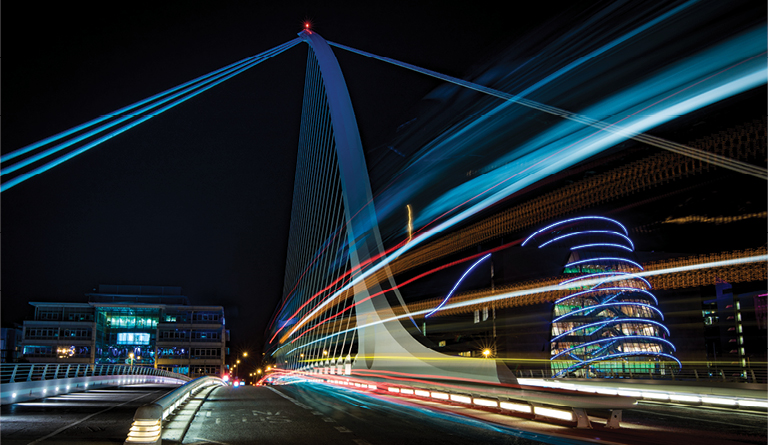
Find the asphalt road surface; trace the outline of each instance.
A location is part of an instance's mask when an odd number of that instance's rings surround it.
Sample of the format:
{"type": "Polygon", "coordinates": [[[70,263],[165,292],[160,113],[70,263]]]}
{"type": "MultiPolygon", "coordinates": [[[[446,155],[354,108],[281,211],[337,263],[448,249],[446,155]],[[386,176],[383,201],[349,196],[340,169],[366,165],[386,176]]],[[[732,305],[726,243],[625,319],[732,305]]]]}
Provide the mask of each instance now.
{"type": "Polygon", "coordinates": [[[337,445],[478,444],[571,444],[575,443],[630,444],[766,444],[766,413],[748,413],[677,406],[639,405],[637,409],[625,410],[621,430],[605,429],[606,413],[590,412],[594,429],[578,429],[565,425],[557,425],[456,406],[452,407],[426,402],[415,403],[411,400],[383,395],[370,395],[343,388],[334,388],[320,384],[305,384],[268,387],[224,387],[215,389],[201,406],[183,440],[184,444],[329,444],[337,445]]]}
{"type": "MultiPolygon", "coordinates": [[[[331,389],[319,383],[270,387],[222,387],[213,391],[199,410],[183,441],[184,444],[299,444],[326,445],[443,444],[465,445],[469,443],[498,444],[542,444],[540,435],[515,431],[447,413],[406,407],[388,400],[369,397],[346,389],[331,389]]],[[[570,444],[579,442],[554,438],[544,443],[570,444]]]]}
{"type": "MultiPolygon", "coordinates": [[[[200,406],[183,438],[183,444],[309,444],[313,445],[504,444],[573,444],[577,443],[707,445],[766,444],[766,413],[642,403],[632,410],[624,410],[621,430],[605,429],[606,412],[589,411],[594,429],[577,429],[570,426],[542,422],[459,406],[452,406],[388,395],[371,394],[315,383],[268,387],[222,387],[212,390],[200,406]]],[[[110,390],[96,390],[47,398],[32,402],[3,406],[0,418],[0,441],[1,445],[33,444],[123,444],[136,408],[159,398],[175,387],[159,385],[134,385],[110,390]]]]}

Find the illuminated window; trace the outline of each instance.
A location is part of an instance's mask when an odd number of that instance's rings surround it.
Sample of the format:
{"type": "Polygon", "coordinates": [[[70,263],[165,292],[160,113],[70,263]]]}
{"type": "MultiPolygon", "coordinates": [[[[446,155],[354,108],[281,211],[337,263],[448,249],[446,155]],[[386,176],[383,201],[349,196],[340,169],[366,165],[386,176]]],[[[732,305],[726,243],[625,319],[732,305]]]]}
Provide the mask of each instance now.
{"type": "Polygon", "coordinates": [[[148,345],[150,340],[150,333],[142,333],[122,332],[117,334],[117,344],[126,345],[148,345]]]}

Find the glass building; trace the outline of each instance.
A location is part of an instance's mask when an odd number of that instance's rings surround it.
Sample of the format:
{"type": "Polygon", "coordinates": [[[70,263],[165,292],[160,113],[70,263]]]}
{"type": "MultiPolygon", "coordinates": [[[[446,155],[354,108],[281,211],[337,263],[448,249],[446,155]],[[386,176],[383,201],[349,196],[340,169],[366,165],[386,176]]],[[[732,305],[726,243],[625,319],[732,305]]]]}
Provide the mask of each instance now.
{"type": "Polygon", "coordinates": [[[23,326],[22,355],[31,362],[113,364],[129,364],[150,366],[195,377],[203,375],[222,375],[225,371],[224,364],[228,332],[225,328],[224,309],[220,306],[191,306],[179,287],[99,285],[98,292],[87,293],[88,303],[30,302],[35,308],[34,319],[25,321],[23,326]]]}
{"type": "Polygon", "coordinates": [[[634,260],[634,246],[625,227],[613,219],[595,216],[574,218],[553,224],[535,233],[525,241],[537,244],[539,248],[549,248],[560,252],[567,250],[567,259],[563,271],[563,280],[559,283],[565,295],[554,301],[550,342],[550,363],[553,376],[598,377],[630,377],[634,374],[665,374],[680,369],[680,361],[672,355],[676,348],[668,339],[670,332],[663,323],[664,318],[649,282],[638,274],[644,268],[634,260]]]}

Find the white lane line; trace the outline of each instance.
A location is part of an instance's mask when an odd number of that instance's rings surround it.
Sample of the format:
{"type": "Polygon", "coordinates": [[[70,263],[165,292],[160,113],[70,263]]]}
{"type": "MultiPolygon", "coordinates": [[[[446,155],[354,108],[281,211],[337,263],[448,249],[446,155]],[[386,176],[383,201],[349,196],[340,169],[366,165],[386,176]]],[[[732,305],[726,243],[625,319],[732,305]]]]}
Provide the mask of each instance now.
{"type": "Polygon", "coordinates": [[[60,428],[52,433],[49,434],[34,441],[29,443],[28,445],[32,445],[43,441],[60,433],[93,417],[100,414],[112,409],[135,401],[148,396],[155,393],[154,392],[148,393],[127,401],[117,405],[114,405],[110,407],[100,411],[87,416],[82,419],[60,428]]]}
{"type": "Polygon", "coordinates": [[[270,386],[265,387],[274,392],[280,396],[290,401],[296,405],[303,408],[308,409],[309,409],[309,407],[293,398],[286,395],[275,389],[270,386]]]}
{"type": "Polygon", "coordinates": [[[331,418],[325,417],[321,419],[325,422],[331,423],[335,422],[335,420],[331,418]]]}
{"type": "Polygon", "coordinates": [[[343,426],[337,426],[333,428],[337,429],[339,432],[344,433],[351,433],[352,431],[347,428],[343,426]]]}
{"type": "Polygon", "coordinates": [[[204,443],[210,443],[224,445],[230,445],[226,443],[208,439],[199,438],[195,438],[191,440],[195,440],[199,442],[194,442],[189,445],[198,445],[204,443]]]}
{"type": "Polygon", "coordinates": [[[371,445],[369,442],[363,439],[353,439],[353,443],[354,442],[358,445],[371,445]]]}

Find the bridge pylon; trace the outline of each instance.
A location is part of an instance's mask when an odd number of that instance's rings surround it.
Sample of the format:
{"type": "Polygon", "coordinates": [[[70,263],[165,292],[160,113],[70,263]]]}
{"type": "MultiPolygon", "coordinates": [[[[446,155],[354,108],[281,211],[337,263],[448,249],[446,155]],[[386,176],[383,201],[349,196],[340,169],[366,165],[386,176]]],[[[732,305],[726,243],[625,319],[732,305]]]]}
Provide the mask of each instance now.
{"type": "Polygon", "coordinates": [[[309,47],[304,99],[283,300],[274,317],[271,347],[277,364],[297,369],[326,368],[325,362],[355,372],[394,372],[439,379],[471,379],[491,383],[514,382],[515,378],[506,366],[491,359],[450,356],[426,347],[414,337],[419,329],[406,329],[401,319],[408,323],[407,310],[388,266],[381,269],[385,275],[384,281],[362,280],[354,281],[366,267],[384,258],[384,251],[361,140],[351,100],[340,66],[328,43],[317,33],[305,29],[298,35],[309,47]],[[397,317],[389,301],[400,303],[397,317]]]}

